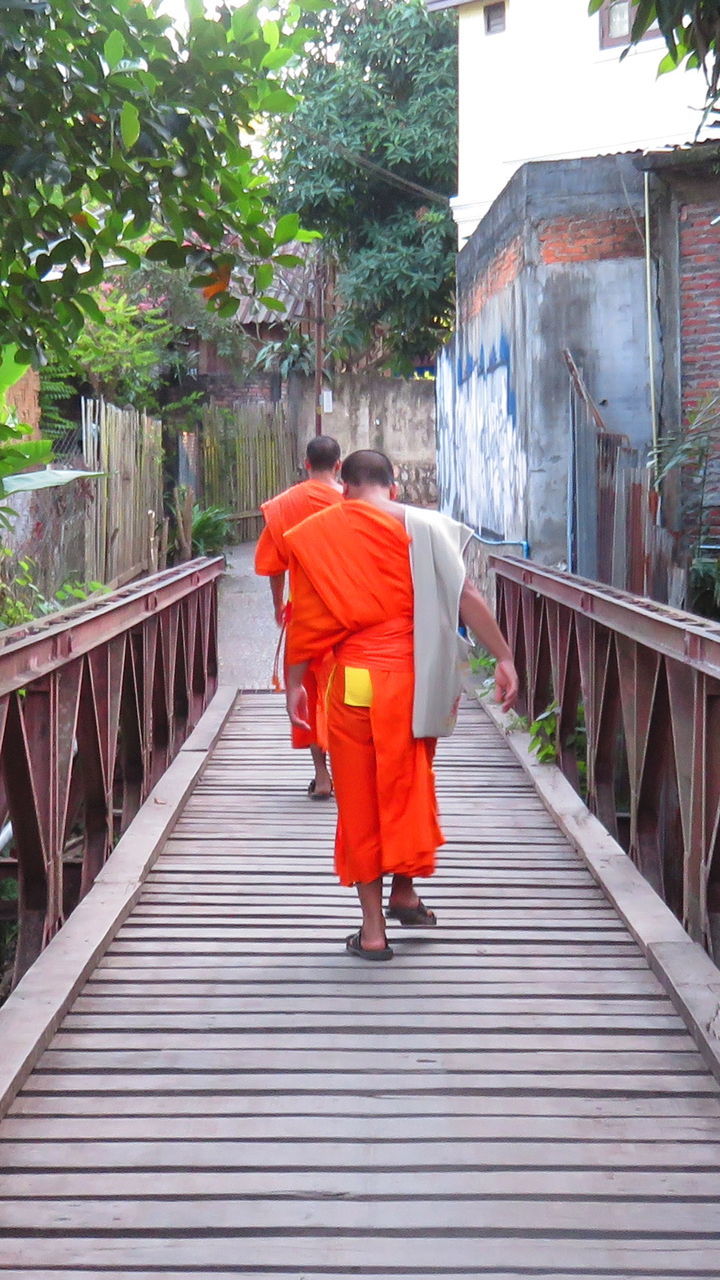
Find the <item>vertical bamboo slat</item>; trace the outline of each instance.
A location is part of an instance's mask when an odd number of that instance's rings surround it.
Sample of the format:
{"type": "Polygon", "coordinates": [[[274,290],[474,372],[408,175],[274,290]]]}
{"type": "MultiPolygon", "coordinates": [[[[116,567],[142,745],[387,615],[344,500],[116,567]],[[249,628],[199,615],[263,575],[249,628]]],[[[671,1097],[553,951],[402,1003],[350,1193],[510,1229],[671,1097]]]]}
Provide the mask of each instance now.
{"type": "Polygon", "coordinates": [[[120,409],[100,401],[84,401],[82,418],[84,459],[87,468],[103,472],[96,482],[96,500],[89,513],[86,529],[86,578],[105,582],[127,579],[149,570],[152,564],[157,562],[159,532],[163,517],[162,452],[161,422],[131,408],[120,409]]]}
{"type": "Polygon", "coordinates": [[[272,410],[262,406],[235,405],[231,410],[212,402],[204,411],[201,444],[204,480],[202,498],[205,506],[217,505],[230,510],[237,520],[240,537],[251,538],[260,531],[260,505],[274,494],[292,484],[296,476],[297,461],[295,440],[287,425],[281,405],[272,410]]]}

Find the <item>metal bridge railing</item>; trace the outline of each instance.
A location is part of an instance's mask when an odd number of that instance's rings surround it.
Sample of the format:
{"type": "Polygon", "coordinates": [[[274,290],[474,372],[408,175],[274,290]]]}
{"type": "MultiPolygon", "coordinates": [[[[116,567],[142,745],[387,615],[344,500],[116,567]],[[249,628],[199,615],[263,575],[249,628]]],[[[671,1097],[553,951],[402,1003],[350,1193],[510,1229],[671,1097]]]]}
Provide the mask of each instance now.
{"type": "Polygon", "coordinates": [[[144,578],[140,582],[30,624],[0,633],[0,830],[4,832],[0,877],[5,884],[17,880],[17,941],[13,981],[18,981],[91,885],[112,848],[199,719],[217,686],[217,580],[225,565],[222,558],[202,559],[144,578]]]}
{"type": "Polygon", "coordinates": [[[490,565],[496,576],[498,616],[513,651],[521,680],[520,712],[532,718],[556,703],[556,741],[559,765],[609,831],[623,844],[634,862],[684,924],[690,935],[720,960],[720,624],[600,584],[513,558],[490,556],[490,565]]]}

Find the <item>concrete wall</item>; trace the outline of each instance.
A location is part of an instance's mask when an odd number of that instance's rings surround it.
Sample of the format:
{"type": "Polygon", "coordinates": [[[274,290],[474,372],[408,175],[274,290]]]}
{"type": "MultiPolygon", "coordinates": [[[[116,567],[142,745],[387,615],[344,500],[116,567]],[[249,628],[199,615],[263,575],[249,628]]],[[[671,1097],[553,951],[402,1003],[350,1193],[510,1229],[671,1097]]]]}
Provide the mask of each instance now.
{"type": "MultiPolygon", "coordinates": [[[[376,448],[386,453],[393,461],[403,497],[409,501],[432,505],[436,500],[435,473],[435,382],[423,379],[408,380],[372,374],[344,374],[336,377],[332,382],[333,411],[323,415],[323,432],[337,438],[344,454],[363,448],[376,448]]],[[[313,434],[315,421],[314,387],[311,379],[293,376],[288,387],[287,412],[290,425],[297,434],[300,455],[313,434]]]]}
{"type": "Polygon", "coordinates": [[[438,475],[441,508],[498,538],[528,540],[533,558],[550,565],[567,561],[568,476],[572,463],[570,385],[562,350],[570,349],[611,431],[620,432],[641,448],[650,441],[649,374],[642,232],[642,179],[628,156],[528,165],[517,174],[470,239],[458,258],[459,319],[455,340],[441,356],[438,374],[438,475]]]}
{"type": "Polygon", "coordinates": [[[704,100],[704,81],[700,72],[683,72],[657,78],[657,68],[666,48],[659,35],[642,43],[620,63],[621,47],[600,48],[600,16],[588,17],[586,0],[508,0],[505,32],[488,36],[485,29],[484,3],[459,5],[459,179],[454,209],[461,246],[517,170],[529,161],[600,155],[683,143],[695,137],[704,100]]]}

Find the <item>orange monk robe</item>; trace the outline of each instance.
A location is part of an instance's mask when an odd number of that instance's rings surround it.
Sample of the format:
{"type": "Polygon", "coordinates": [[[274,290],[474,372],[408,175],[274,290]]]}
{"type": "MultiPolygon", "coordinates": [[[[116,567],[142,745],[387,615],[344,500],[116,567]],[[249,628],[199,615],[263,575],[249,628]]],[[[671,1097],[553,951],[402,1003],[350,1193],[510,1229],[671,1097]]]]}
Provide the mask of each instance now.
{"type": "MultiPolygon", "coordinates": [[[[342,491],[326,483],[314,480],[308,480],[291,487],[262,505],[261,509],[266,522],[255,549],[255,572],[261,576],[275,576],[288,570],[288,554],[285,544],[285,535],[288,530],[311,515],[342,500],[342,491]]],[[[324,711],[325,692],[332,663],[324,654],[309,669],[304,682],[308,696],[310,732],[292,726],[291,739],[294,748],[306,748],[316,744],[326,747],[326,733],[324,711]]]]}
{"type": "Polygon", "coordinates": [[[444,842],[438,823],[433,770],[434,739],[412,738],[413,672],[413,591],[408,549],[410,540],[401,521],[363,501],[346,501],[303,522],[285,536],[289,550],[293,610],[288,632],[287,659],[291,665],[310,660],[333,646],[337,663],[331,679],[328,706],[328,742],[338,813],[335,853],[336,870],[342,884],[368,883],[387,873],[426,877],[434,871],[436,848],[444,842]]]}

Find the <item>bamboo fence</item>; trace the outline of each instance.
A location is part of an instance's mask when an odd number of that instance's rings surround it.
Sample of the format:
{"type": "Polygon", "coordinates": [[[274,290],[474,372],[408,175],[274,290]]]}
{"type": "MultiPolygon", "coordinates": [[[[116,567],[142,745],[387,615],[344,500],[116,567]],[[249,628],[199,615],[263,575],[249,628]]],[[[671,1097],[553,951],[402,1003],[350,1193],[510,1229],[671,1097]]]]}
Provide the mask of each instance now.
{"type": "Polygon", "coordinates": [[[82,402],[82,430],[85,467],[104,473],[94,483],[97,487],[96,500],[88,511],[86,522],[86,578],[116,585],[158,568],[158,553],[163,517],[161,422],[132,408],[120,409],[101,400],[82,402]]]}
{"type": "Polygon", "coordinates": [[[242,540],[258,537],[262,525],[261,503],[297,480],[297,454],[296,443],[281,406],[270,409],[266,406],[235,405],[230,409],[212,402],[204,409],[201,448],[203,502],[205,506],[217,505],[230,511],[238,526],[238,536],[242,540]]]}

